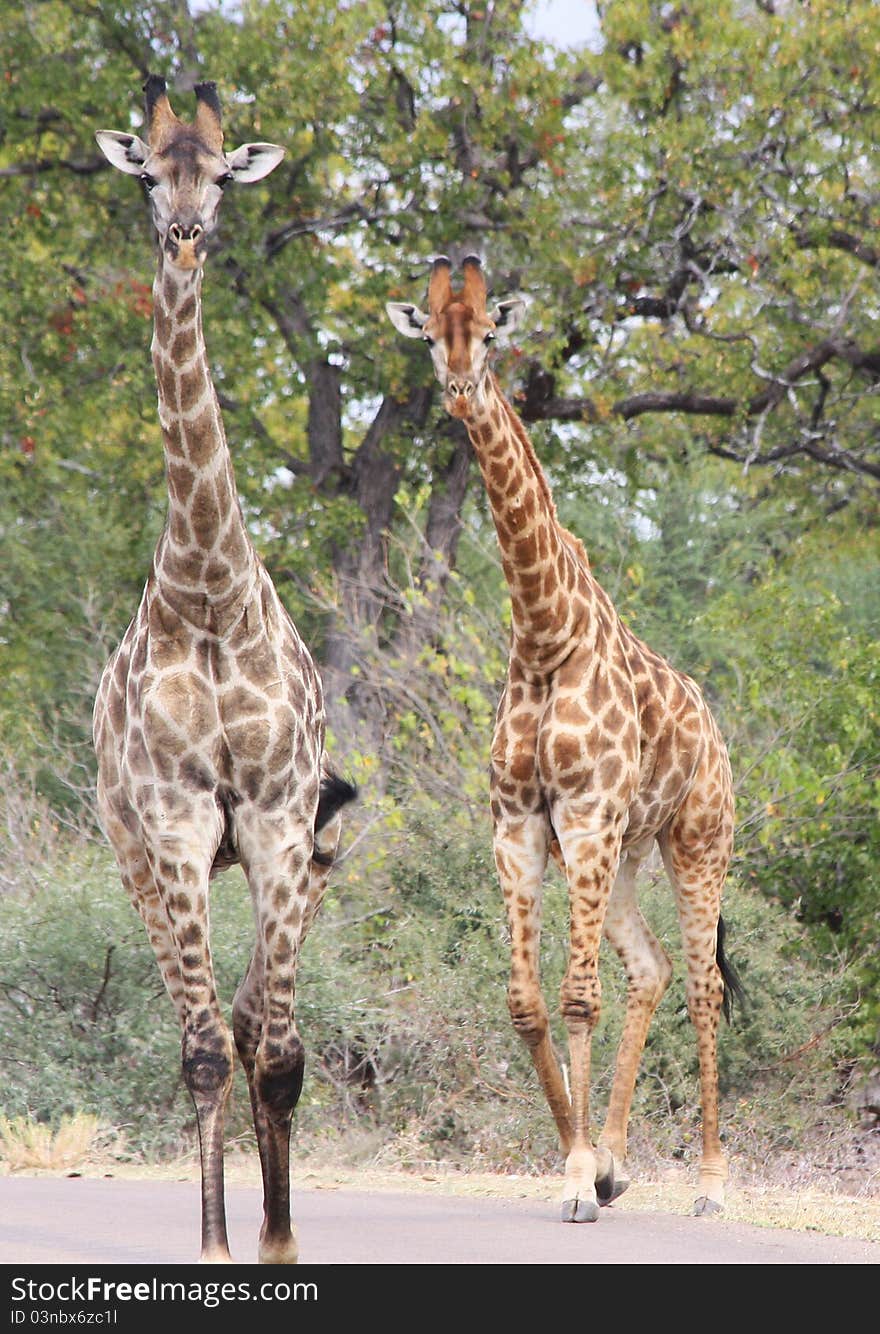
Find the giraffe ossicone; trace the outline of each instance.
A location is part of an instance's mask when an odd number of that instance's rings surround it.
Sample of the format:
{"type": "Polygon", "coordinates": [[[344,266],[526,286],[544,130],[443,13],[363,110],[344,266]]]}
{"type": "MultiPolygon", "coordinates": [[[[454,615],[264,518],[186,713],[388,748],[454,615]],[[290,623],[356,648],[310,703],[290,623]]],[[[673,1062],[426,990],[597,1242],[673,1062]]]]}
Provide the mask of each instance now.
{"type": "Polygon", "coordinates": [[[234,1044],[247,1075],[264,1182],[264,1216],[258,1251],[262,1263],[296,1263],[297,1244],[290,1220],[289,1141],[292,1114],[301,1090],[304,1054],[294,1017],[296,967],[302,943],[320,905],[338,847],[341,807],[355,796],[353,787],[333,772],[325,754],[323,692],[318,672],[251,541],[242,513],[202,331],[201,282],[205,257],[225,185],[260,180],[282,160],[283,148],[260,142],[224,154],[219,100],[213,83],[197,84],[194,121],[179,120],[170,105],[164,80],[151,75],[145,86],[147,141],[129,133],[98,132],[98,143],[112,165],[141,179],[148,195],[158,240],[152,349],[166,464],[169,511],[138,610],[103,673],[95,705],[93,730],[98,763],[98,810],[128,892],[144,923],[181,1026],[183,1076],[196,1110],[202,1160],[202,1262],[229,1263],[223,1180],[223,1122],[233,1072],[233,1041],[221,1012],[215,987],[208,922],[209,880],[217,871],[241,862],[253,900],[256,940],[250,965],[233,1001],[234,1044]]]}
{"type": "Polygon", "coordinates": [[[636,883],[638,865],[657,843],[675,894],[687,961],[687,1005],[697,1036],[701,1086],[703,1141],[695,1213],[708,1214],[722,1209],[727,1169],[718,1131],[717,1028],[722,1007],[739,983],[724,954],[721,895],[732,849],[734,817],[731,765],[718,727],[696,684],[630,632],[592,573],[583,544],[559,523],[549,485],[528,435],[491,369],[491,348],[518,325],[526,309],[520,297],[487,305],[487,287],[479,257],[467,256],[456,288],[449,259],[442,255],[431,265],[426,312],[407,302],[387,302],[387,315],[401,334],[427,342],[447,410],[466,424],[486,487],[511,597],[512,623],[507,681],[498,707],[491,749],[490,790],[495,856],[512,940],[508,1003],[513,1023],[529,1049],[566,1155],[562,1218],[572,1222],[589,1222],[629,1185],[624,1167],[631,1100],[650,1021],[672,975],[670,960],[638,910],[636,883]],[[628,981],[627,1010],[604,1128],[594,1144],[589,1118],[590,1040],[600,1014],[599,945],[603,933],[622,960],[628,981]],[[551,1039],[549,1017],[539,978],[542,882],[551,855],[567,879],[570,907],[570,953],[561,991],[561,1008],[568,1035],[569,1079],[566,1087],[551,1039]]]}

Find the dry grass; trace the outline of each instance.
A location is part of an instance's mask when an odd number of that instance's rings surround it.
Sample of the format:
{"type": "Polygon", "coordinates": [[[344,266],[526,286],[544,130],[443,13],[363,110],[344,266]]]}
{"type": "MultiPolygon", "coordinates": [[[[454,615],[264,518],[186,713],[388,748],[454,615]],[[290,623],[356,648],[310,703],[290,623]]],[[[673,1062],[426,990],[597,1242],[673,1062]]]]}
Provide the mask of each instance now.
{"type": "MultiPolygon", "coordinates": [[[[729,1188],[724,1221],[761,1227],[803,1231],[880,1242],[880,1200],[826,1193],[816,1190],[792,1190],[780,1187],[729,1188]]],[[[560,1197],[563,1178],[559,1177],[533,1177],[518,1175],[467,1174],[456,1172],[416,1173],[356,1169],[336,1171],[302,1162],[295,1175],[295,1183],[302,1188],[395,1191],[492,1197],[540,1199],[555,1207],[560,1197]]],[[[636,1182],[613,1206],[620,1211],[690,1215],[693,1206],[695,1177],[686,1169],[677,1180],[636,1182]]]]}
{"type": "Polygon", "coordinates": [[[62,1118],[57,1128],[25,1118],[10,1119],[0,1116],[0,1159],[9,1173],[37,1170],[54,1172],[70,1170],[86,1164],[93,1156],[103,1129],[96,1117],[86,1114],[79,1113],[62,1118]]]}

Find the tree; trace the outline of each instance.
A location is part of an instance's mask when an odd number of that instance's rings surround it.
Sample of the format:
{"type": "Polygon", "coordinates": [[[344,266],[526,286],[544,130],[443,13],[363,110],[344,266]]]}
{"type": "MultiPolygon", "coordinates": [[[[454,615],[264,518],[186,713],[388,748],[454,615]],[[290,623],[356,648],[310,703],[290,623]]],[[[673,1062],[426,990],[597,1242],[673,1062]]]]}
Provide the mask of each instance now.
{"type": "Polygon", "coordinates": [[[674,413],[682,440],[750,467],[765,463],[806,474],[840,500],[852,491],[854,478],[880,479],[876,402],[880,352],[875,335],[877,251],[871,243],[878,184],[873,149],[878,130],[877,9],[867,2],[840,6],[826,0],[806,6],[728,3],[665,5],[622,0],[603,6],[604,51],[595,66],[602,76],[597,94],[579,109],[580,130],[593,159],[579,206],[569,223],[580,227],[580,245],[563,259],[581,292],[551,356],[531,365],[522,406],[526,418],[642,424],[634,439],[648,450],[658,434],[649,417],[674,413]]]}
{"type": "MultiPolygon", "coordinates": [[[[383,300],[417,281],[436,250],[481,248],[494,229],[522,225],[537,177],[547,178],[566,110],[584,91],[573,61],[549,61],[520,28],[521,5],[510,0],[478,10],[436,2],[329,8],[310,3],[248,5],[231,15],[167,1],[131,11],[117,4],[50,4],[10,20],[4,143],[0,171],[4,215],[14,236],[15,291],[7,294],[23,311],[17,346],[6,350],[5,472],[21,519],[22,495],[72,490],[106,516],[117,494],[123,516],[142,516],[144,546],[155,534],[163,499],[146,348],[149,301],[148,224],[141,200],[108,179],[92,141],[95,128],[139,119],[137,86],[149,69],[161,69],[181,98],[200,73],[220,76],[228,140],[234,143],[237,107],[255,102],[258,131],[288,147],[279,190],[228,204],[207,290],[210,348],[245,500],[265,535],[269,563],[295,603],[326,668],[332,698],[348,689],[360,646],[401,627],[401,601],[389,586],[387,537],[402,515],[401,494],[428,488],[416,578],[436,602],[454,558],[471,465],[467,438],[439,425],[425,368],[400,352],[383,323],[383,300]]],[[[118,604],[126,605],[143,568],[143,544],[126,543],[132,562],[118,604]]]]}
{"type": "MultiPolygon", "coordinates": [[[[111,177],[93,142],[94,129],[139,121],[142,76],[157,69],[183,106],[196,77],[218,76],[229,145],[241,126],[287,146],[287,161],[263,188],[228,198],[205,292],[209,346],[245,504],[269,567],[323,665],[338,731],[366,717],[373,743],[387,730],[388,697],[374,687],[377,652],[407,664],[432,640],[465,520],[480,525],[482,500],[466,439],[439,410],[427,360],[395,338],[382,313],[388,297],[420,297],[429,258],[481,250],[498,294],[522,287],[531,297],[530,329],[500,367],[561,494],[591,485],[592,468],[622,468],[633,487],[657,484],[650,464],[711,453],[753,470],[771,464],[766,494],[783,489],[804,512],[832,514],[866,491],[878,474],[872,244],[879,14],[872,5],[661,4],[624,0],[602,6],[603,51],[551,52],[525,34],[522,1],[378,0],[333,9],[315,0],[207,8],[166,0],[140,7],[56,0],[6,17],[0,189],[5,311],[18,336],[0,350],[2,523],[0,709],[19,735],[59,734],[82,741],[91,687],[104,651],[132,611],[164,513],[162,462],[149,357],[149,225],[143,201],[111,177]]],[[[717,483],[738,504],[739,468],[717,483]]],[[[873,525],[877,511],[859,498],[859,514],[873,525]]]]}

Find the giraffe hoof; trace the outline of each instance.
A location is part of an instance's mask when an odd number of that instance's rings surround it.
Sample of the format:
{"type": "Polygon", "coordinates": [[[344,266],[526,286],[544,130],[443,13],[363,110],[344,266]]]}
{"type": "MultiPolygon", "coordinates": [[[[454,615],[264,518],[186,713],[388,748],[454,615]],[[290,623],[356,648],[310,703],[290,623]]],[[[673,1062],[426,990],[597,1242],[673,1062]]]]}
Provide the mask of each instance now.
{"type": "Polygon", "coordinates": [[[563,1201],[561,1212],[562,1222],[570,1222],[579,1223],[596,1221],[599,1217],[599,1206],[597,1202],[589,1199],[582,1200],[576,1198],[563,1201]]]}
{"type": "Polygon", "coordinates": [[[692,1215],[706,1217],[723,1213],[723,1205],[713,1200],[707,1196],[701,1196],[695,1202],[692,1215]]]}
{"type": "Polygon", "coordinates": [[[625,1192],[631,1184],[629,1179],[616,1177],[612,1174],[610,1179],[604,1178],[601,1183],[597,1178],[596,1185],[597,1197],[600,1205],[604,1207],[611,1204],[625,1192]]]}
{"type": "Polygon", "coordinates": [[[596,1177],[595,1185],[598,1202],[600,1206],[608,1206],[628,1189],[630,1182],[629,1178],[616,1176],[613,1155],[606,1149],[601,1148],[598,1152],[601,1164],[596,1177]]]}

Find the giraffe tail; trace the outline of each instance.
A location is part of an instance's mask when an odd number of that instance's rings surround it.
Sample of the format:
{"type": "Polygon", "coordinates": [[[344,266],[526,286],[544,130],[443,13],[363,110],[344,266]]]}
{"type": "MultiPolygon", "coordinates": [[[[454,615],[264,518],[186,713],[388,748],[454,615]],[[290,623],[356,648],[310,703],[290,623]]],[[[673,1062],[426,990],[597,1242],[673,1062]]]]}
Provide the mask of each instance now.
{"type": "Polygon", "coordinates": [[[732,1004],[734,1000],[741,1006],[745,1005],[746,996],[745,990],[737,971],[725,954],[724,943],[726,928],[723,919],[719,915],[717,931],[716,962],[721,973],[724,986],[722,1009],[725,1019],[730,1023],[732,1004]]]}
{"type": "Polygon", "coordinates": [[[319,845],[318,835],[334,818],[342,807],[356,798],[357,794],[356,786],[329,769],[325,769],[321,779],[314,831],[316,837],[312,860],[320,866],[331,866],[335,857],[337,837],[332,838],[332,847],[323,847],[319,845]]]}

